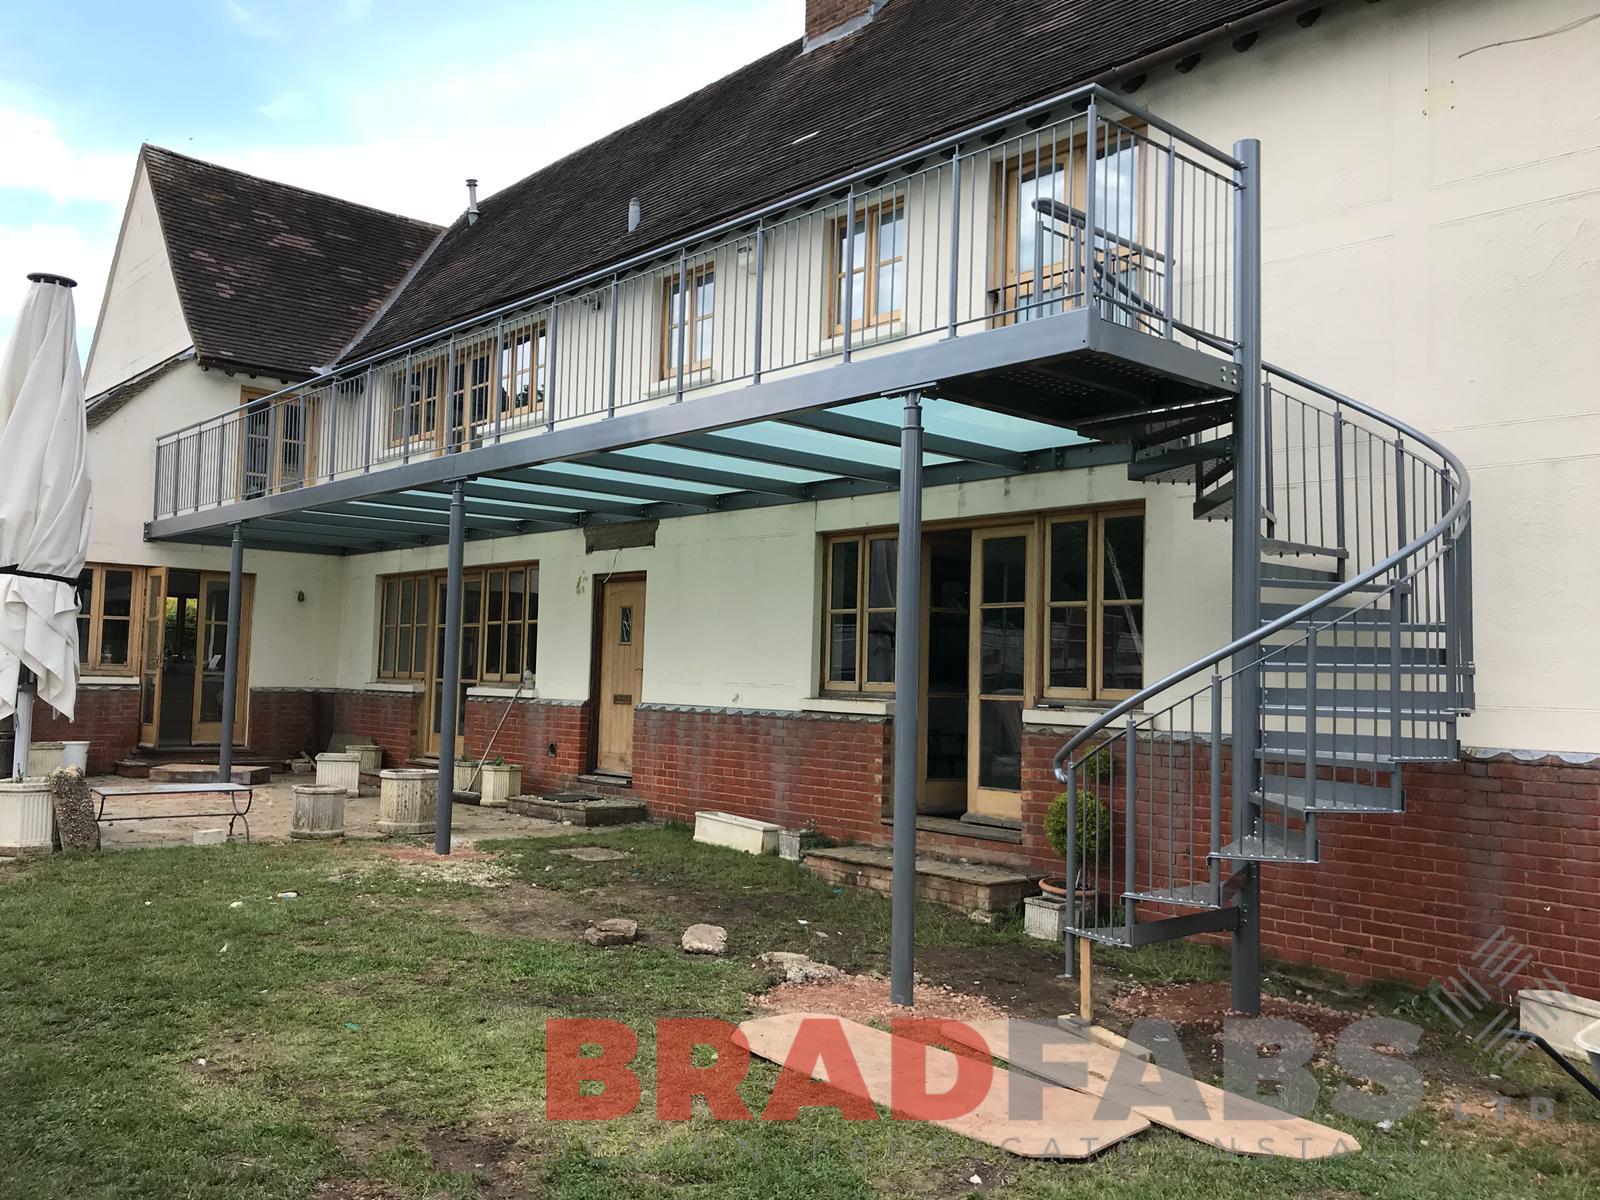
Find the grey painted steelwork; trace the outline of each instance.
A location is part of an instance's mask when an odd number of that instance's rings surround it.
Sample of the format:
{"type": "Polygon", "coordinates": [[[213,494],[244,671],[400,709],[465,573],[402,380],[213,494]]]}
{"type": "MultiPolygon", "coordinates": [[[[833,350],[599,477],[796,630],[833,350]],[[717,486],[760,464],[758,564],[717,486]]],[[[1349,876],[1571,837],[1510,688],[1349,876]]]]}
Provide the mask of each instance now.
{"type": "Polygon", "coordinates": [[[451,487],[450,530],[446,586],[443,663],[439,685],[442,690],[438,706],[440,744],[437,781],[438,792],[435,827],[435,853],[442,855],[451,854],[455,756],[460,692],[460,651],[464,562],[464,523],[466,500],[466,481],[457,479],[451,487]]]}
{"type": "Polygon", "coordinates": [[[901,427],[901,455],[897,547],[893,800],[891,971],[890,1003],[909,1007],[913,1003],[916,878],[916,831],[920,719],[918,695],[921,673],[922,531],[922,474],[923,440],[921,394],[912,391],[904,399],[901,427]]]}
{"type": "Polygon", "coordinates": [[[222,708],[220,725],[217,782],[228,783],[232,779],[233,741],[237,695],[240,632],[242,605],[244,537],[242,525],[235,524],[231,534],[229,584],[223,677],[222,708]]]}

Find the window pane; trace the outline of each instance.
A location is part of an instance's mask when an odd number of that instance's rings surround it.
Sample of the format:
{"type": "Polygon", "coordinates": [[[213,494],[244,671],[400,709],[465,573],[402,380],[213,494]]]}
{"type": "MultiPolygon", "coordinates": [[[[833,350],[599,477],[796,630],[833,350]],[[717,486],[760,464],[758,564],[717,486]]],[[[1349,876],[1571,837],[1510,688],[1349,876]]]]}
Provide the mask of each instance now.
{"type": "Polygon", "coordinates": [[[1104,522],[1104,600],[1143,599],[1143,554],[1144,520],[1142,514],[1106,518],[1104,522]]]}
{"type": "Polygon", "coordinates": [[[520,678],[523,670],[522,653],[522,646],[524,627],[520,622],[513,622],[506,627],[505,636],[505,648],[504,675],[510,679],[520,678]]]}
{"type": "Polygon", "coordinates": [[[497,570],[487,573],[487,621],[498,622],[504,618],[504,601],[505,573],[497,570]]]}
{"type": "Polygon", "coordinates": [[[412,670],[413,652],[412,644],[413,630],[410,625],[402,625],[392,635],[389,630],[385,630],[385,640],[392,639],[397,647],[392,653],[394,663],[385,665],[384,670],[405,674],[412,670]]]}
{"type": "MultiPolygon", "coordinates": [[[[127,666],[130,660],[131,619],[109,619],[102,622],[100,662],[103,665],[127,666]]],[[[80,652],[80,660],[84,656],[80,652]]]]}
{"type": "Polygon", "coordinates": [[[966,612],[936,612],[929,613],[929,638],[927,678],[930,691],[965,693],[967,687],[969,630],[970,618],[966,612]]]}
{"type": "Polygon", "coordinates": [[[877,256],[880,263],[901,256],[904,252],[903,232],[904,228],[904,210],[896,205],[886,205],[879,211],[878,228],[878,243],[877,256]]]}
{"type": "Polygon", "coordinates": [[[528,672],[537,672],[537,622],[530,622],[527,628],[524,650],[525,654],[524,670],[528,672]]]}
{"type": "Polygon", "coordinates": [[[429,580],[426,577],[415,579],[415,623],[422,626],[427,626],[429,619],[430,602],[429,593],[429,580]]]}
{"type": "Polygon", "coordinates": [[[1102,686],[1108,689],[1137,690],[1142,684],[1142,669],[1143,651],[1140,624],[1141,608],[1134,606],[1117,605],[1105,607],[1102,617],[1103,638],[1102,645],[1102,686]]]}
{"type": "Polygon", "coordinates": [[[462,618],[464,625],[475,625],[480,622],[482,615],[483,582],[481,577],[473,576],[463,581],[462,610],[462,618]]]}
{"type": "Polygon", "coordinates": [[[867,682],[877,683],[894,682],[895,630],[895,613],[889,612],[869,614],[867,630],[867,659],[866,674],[867,682]]]}
{"type": "Polygon", "coordinates": [[[990,538],[983,542],[982,603],[1021,603],[1025,600],[1026,570],[1026,537],[1020,536],[990,538]]]}
{"type": "Polygon", "coordinates": [[[382,629],[380,640],[379,671],[382,675],[392,674],[395,669],[396,658],[395,635],[394,627],[386,625],[382,629]]]}
{"type": "Polygon", "coordinates": [[[104,584],[103,615],[107,617],[131,617],[131,609],[133,572],[125,570],[107,570],[104,574],[104,584]]]}
{"type": "Polygon", "coordinates": [[[1088,595],[1088,521],[1073,521],[1053,524],[1050,531],[1050,601],[1084,601],[1088,595]]]}
{"type": "Polygon", "coordinates": [[[876,538],[869,540],[868,608],[884,608],[893,607],[895,603],[897,575],[897,538],[876,538]]]}
{"type": "Polygon", "coordinates": [[[904,262],[897,263],[880,266],[877,271],[875,306],[874,316],[880,319],[889,317],[902,309],[904,296],[904,262]]]}
{"type": "Polygon", "coordinates": [[[506,585],[506,615],[508,622],[521,622],[525,615],[525,579],[523,571],[515,570],[508,573],[506,585]]]}
{"type": "Polygon", "coordinates": [[[79,584],[80,615],[77,622],[78,628],[79,662],[82,666],[87,664],[91,637],[91,616],[93,609],[93,569],[87,568],[80,573],[79,584]]]}
{"type": "Polygon", "coordinates": [[[929,605],[934,608],[946,608],[964,611],[968,608],[970,589],[970,535],[964,532],[956,537],[936,537],[928,539],[931,556],[929,605]]]}
{"type": "Polygon", "coordinates": [[[829,621],[829,681],[836,683],[854,683],[856,678],[857,617],[854,612],[834,614],[829,621]]]}
{"type": "Polygon", "coordinates": [[[980,684],[982,693],[992,695],[1020,695],[1023,688],[1024,654],[1024,609],[1007,609],[984,610],[981,621],[980,684]]]}
{"type": "Polygon", "coordinates": [[[527,616],[530,621],[536,620],[539,615],[539,593],[540,573],[538,565],[529,567],[527,584],[528,598],[527,616]]]}
{"type": "Polygon", "coordinates": [[[853,540],[834,542],[831,547],[832,560],[831,567],[830,607],[834,609],[856,608],[858,592],[858,575],[859,543],[853,540]]]}
{"type": "Polygon", "coordinates": [[[485,625],[484,637],[483,673],[485,677],[500,675],[502,670],[502,645],[503,625],[495,622],[485,625]]]}
{"type": "Polygon", "coordinates": [[[967,774],[968,715],[966,699],[957,697],[929,697],[927,704],[927,777],[931,780],[966,780],[967,774]]]}
{"type": "Polygon", "coordinates": [[[383,612],[383,625],[393,626],[397,621],[400,608],[399,581],[389,580],[384,583],[382,610],[383,612]]]}
{"type": "Polygon", "coordinates": [[[1021,762],[1021,705],[1010,701],[980,701],[979,726],[979,784],[984,787],[1011,790],[1020,790],[1021,762]]]}
{"type": "Polygon", "coordinates": [[[1087,670],[1087,612],[1085,608],[1057,608],[1050,613],[1048,658],[1049,686],[1057,688],[1084,688],[1088,687],[1087,670]]]}

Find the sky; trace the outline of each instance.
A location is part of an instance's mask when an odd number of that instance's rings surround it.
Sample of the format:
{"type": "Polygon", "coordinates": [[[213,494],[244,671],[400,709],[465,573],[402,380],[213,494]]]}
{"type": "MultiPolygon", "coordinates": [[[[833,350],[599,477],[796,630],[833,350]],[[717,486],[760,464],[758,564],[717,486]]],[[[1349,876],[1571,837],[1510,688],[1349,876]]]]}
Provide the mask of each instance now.
{"type": "Polygon", "coordinates": [[[478,177],[482,196],[797,37],[802,33],[804,0],[607,0],[605,4],[528,0],[61,0],[11,6],[0,28],[0,346],[8,336],[33,269],[75,277],[81,351],[86,355],[142,141],[261,175],[447,225],[465,208],[465,177],[478,177]]]}

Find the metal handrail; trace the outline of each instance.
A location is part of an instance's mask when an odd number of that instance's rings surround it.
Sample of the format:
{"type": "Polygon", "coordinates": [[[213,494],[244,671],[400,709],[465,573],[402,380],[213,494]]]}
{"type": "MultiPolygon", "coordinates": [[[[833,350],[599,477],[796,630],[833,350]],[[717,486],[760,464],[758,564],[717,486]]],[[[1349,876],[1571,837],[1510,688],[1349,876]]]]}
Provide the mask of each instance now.
{"type": "MultiPolygon", "coordinates": [[[[1471,479],[1460,459],[1444,445],[1405,422],[1283,368],[1263,362],[1263,376],[1278,377],[1379,422],[1427,447],[1445,461],[1457,484],[1452,505],[1433,526],[1379,562],[1285,614],[1174,671],[1109,708],[1083,727],[1053,757],[1052,770],[1059,782],[1069,783],[1067,763],[1072,753],[1121,718],[1157,696],[1205,670],[1252,647],[1400,567],[1432,543],[1448,534],[1466,511],[1470,498],[1471,479]]],[[[1235,498],[1234,519],[1260,520],[1256,514],[1245,515],[1240,497],[1235,498]]],[[[1253,397],[1257,389],[1251,385],[1247,394],[1253,397]]]]}
{"type": "MultiPolygon", "coordinates": [[[[410,351],[530,306],[546,302],[659,260],[707,240],[748,227],[790,209],[797,208],[849,186],[957,147],[1059,106],[1097,99],[1234,170],[1242,164],[1233,156],[1152,113],[1101,84],[1085,84],[933,140],[822,183],[545,288],[528,293],[378,351],[337,364],[258,399],[267,405],[290,393],[329,384],[410,351]]],[[[209,423],[202,419],[158,436],[158,444],[177,438],[209,423]]]]}

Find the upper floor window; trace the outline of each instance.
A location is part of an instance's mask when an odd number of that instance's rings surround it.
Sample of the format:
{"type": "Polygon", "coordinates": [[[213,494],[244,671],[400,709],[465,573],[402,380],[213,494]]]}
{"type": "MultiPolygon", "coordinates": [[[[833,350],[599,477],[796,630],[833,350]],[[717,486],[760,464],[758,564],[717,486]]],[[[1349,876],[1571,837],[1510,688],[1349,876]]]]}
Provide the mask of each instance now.
{"type": "Polygon", "coordinates": [[[269,402],[263,399],[271,393],[259,388],[241,388],[242,424],[239,466],[241,498],[248,499],[298,487],[312,478],[316,471],[321,403],[318,395],[286,395],[269,402]]]}
{"type": "Polygon", "coordinates": [[[431,445],[436,440],[438,413],[444,374],[444,363],[441,357],[436,356],[429,359],[413,362],[394,373],[388,418],[388,443],[393,448],[422,443],[431,445]]]}
{"type": "Polygon", "coordinates": [[[137,591],[143,580],[143,570],[133,567],[94,564],[85,567],[80,577],[80,614],[78,618],[79,664],[87,674],[131,674],[137,670],[137,642],[135,638],[134,615],[137,609],[137,591]]]}
{"type": "Polygon", "coordinates": [[[508,332],[501,349],[499,400],[504,420],[513,421],[522,417],[531,417],[542,412],[546,393],[548,366],[548,340],[545,322],[539,321],[528,326],[508,332]]]}
{"type": "Polygon", "coordinates": [[[714,264],[708,262],[686,269],[683,278],[688,290],[685,297],[678,273],[671,274],[663,284],[663,333],[660,377],[664,380],[675,379],[680,361],[686,374],[710,369],[712,365],[715,304],[714,264]],[[686,336],[686,343],[680,347],[680,340],[686,336]]]}
{"type": "Polygon", "coordinates": [[[906,281],[905,205],[901,196],[888,196],[858,208],[852,221],[841,216],[834,221],[831,237],[831,267],[830,328],[835,337],[843,333],[847,302],[852,331],[863,331],[900,320],[905,303],[906,281]]]}

